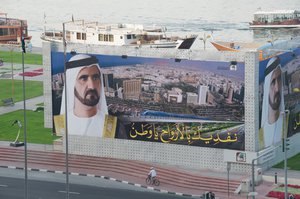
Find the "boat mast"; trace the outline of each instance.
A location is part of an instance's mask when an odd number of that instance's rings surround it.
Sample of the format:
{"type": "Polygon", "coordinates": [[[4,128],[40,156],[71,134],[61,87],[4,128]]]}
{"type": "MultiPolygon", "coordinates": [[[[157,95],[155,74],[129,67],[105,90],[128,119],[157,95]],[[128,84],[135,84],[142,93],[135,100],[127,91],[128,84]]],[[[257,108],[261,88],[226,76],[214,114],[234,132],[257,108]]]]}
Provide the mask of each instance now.
{"type": "Polygon", "coordinates": [[[46,19],[46,15],[44,11],[44,30],[43,30],[45,34],[46,32],[46,22],[47,24],[46,19]]]}

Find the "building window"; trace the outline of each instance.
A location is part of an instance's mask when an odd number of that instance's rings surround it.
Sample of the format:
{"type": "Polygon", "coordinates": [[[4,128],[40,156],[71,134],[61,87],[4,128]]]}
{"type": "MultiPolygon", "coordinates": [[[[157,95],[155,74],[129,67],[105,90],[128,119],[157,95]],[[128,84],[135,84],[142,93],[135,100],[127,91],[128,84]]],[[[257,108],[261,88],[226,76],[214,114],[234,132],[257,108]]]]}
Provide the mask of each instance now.
{"type": "Polygon", "coordinates": [[[16,33],[15,29],[13,28],[11,28],[10,31],[10,35],[15,35],[16,33]]]}
{"type": "Polygon", "coordinates": [[[81,33],[77,33],[77,40],[81,40],[81,33]]]}
{"type": "Polygon", "coordinates": [[[6,28],[1,28],[0,31],[0,35],[3,36],[8,35],[8,29],[6,28]]]}
{"type": "Polygon", "coordinates": [[[100,41],[104,41],[104,35],[103,34],[99,34],[98,37],[99,42],[100,41]]]}
{"type": "Polygon", "coordinates": [[[82,40],[86,40],[86,33],[82,33],[82,40]]]}
{"type": "Polygon", "coordinates": [[[114,42],[114,36],[110,34],[98,34],[98,41],[99,41],[114,42]]]}
{"type": "Polygon", "coordinates": [[[104,41],[109,41],[108,35],[105,34],[104,37],[104,41]]]}
{"type": "Polygon", "coordinates": [[[131,39],[131,35],[127,35],[127,39],[131,39]]]}
{"type": "Polygon", "coordinates": [[[109,40],[110,42],[114,42],[114,36],[113,35],[109,35],[109,40]]]}

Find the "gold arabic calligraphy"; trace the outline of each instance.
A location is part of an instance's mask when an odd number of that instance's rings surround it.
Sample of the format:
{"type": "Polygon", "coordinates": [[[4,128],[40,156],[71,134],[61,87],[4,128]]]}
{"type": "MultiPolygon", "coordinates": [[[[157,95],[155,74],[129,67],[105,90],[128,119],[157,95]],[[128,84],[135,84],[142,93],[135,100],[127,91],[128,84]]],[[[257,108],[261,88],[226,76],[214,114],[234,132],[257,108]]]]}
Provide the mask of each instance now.
{"type": "Polygon", "coordinates": [[[296,130],[300,125],[300,113],[298,113],[298,119],[296,116],[293,123],[293,129],[296,130]]]}
{"type": "Polygon", "coordinates": [[[198,126],[188,127],[184,125],[174,124],[167,124],[162,126],[157,124],[140,124],[132,123],[130,133],[130,138],[136,139],[139,135],[140,139],[142,137],[153,140],[160,141],[164,143],[178,142],[182,142],[186,141],[189,145],[196,141],[202,141],[206,144],[213,143],[213,144],[224,143],[228,143],[237,142],[238,138],[237,137],[237,133],[234,133],[227,130],[227,131],[220,133],[211,133],[210,136],[201,136],[201,128],[198,126]],[[222,139],[221,135],[222,133],[222,139]]]}

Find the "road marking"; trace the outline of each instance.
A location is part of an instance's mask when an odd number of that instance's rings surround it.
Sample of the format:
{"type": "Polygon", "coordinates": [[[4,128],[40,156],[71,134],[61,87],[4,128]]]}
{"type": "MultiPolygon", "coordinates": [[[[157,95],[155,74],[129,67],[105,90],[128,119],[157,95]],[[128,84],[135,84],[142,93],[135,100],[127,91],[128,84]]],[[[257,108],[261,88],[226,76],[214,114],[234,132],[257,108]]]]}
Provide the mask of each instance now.
{"type": "MultiPolygon", "coordinates": [[[[77,192],[70,192],[69,190],[69,194],[74,194],[79,195],[81,193],[77,192]]],[[[61,193],[66,193],[66,191],[57,191],[61,193]]]]}
{"type": "Polygon", "coordinates": [[[0,187],[8,187],[8,185],[0,185],[0,187]]]}

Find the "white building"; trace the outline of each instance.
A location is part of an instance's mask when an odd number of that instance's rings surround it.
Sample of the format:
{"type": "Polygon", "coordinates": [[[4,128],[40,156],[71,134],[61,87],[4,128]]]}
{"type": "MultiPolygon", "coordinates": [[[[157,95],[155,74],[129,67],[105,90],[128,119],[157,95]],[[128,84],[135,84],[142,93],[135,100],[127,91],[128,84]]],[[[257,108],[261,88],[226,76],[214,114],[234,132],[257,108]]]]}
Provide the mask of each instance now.
{"type": "Polygon", "coordinates": [[[172,90],[167,92],[167,101],[170,102],[178,103],[182,103],[183,98],[181,89],[177,88],[172,88],[172,90]]]}
{"type": "Polygon", "coordinates": [[[198,104],[201,105],[205,105],[207,100],[208,86],[199,85],[198,88],[198,104]]]}
{"type": "Polygon", "coordinates": [[[195,93],[189,92],[185,93],[187,94],[187,104],[192,104],[197,105],[198,103],[198,95],[195,93]]]}

